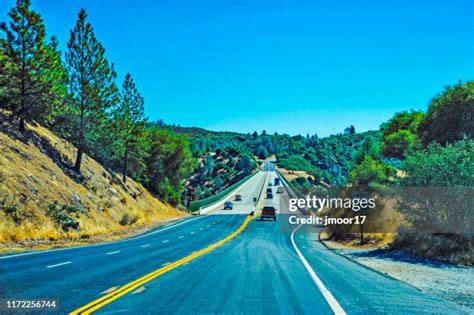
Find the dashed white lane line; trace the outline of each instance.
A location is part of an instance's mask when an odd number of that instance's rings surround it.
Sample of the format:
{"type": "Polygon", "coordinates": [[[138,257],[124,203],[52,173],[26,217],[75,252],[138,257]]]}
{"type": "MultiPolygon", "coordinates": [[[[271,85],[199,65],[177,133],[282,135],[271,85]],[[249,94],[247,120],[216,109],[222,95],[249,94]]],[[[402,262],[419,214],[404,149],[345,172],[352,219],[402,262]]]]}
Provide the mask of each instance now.
{"type": "Polygon", "coordinates": [[[204,218],[206,216],[200,216],[195,218],[183,221],[179,223],[173,224],[146,234],[145,234],[131,238],[116,241],[112,242],[107,242],[95,244],[80,246],[60,248],[53,249],[42,251],[37,251],[18,254],[9,255],[5,256],[0,256],[0,260],[8,259],[16,257],[26,256],[28,255],[45,254],[58,251],[65,251],[70,250],[81,249],[91,247],[96,247],[100,246],[126,242],[150,236],[185,224],[191,222],[204,218]]]}
{"type": "Polygon", "coordinates": [[[207,225],[207,227],[210,227],[210,225],[207,225]]]}
{"type": "Polygon", "coordinates": [[[112,255],[117,254],[121,252],[121,250],[117,250],[119,251],[115,251],[106,253],[106,255],[112,255]]]}
{"type": "Polygon", "coordinates": [[[316,285],[322,294],[333,311],[337,315],[345,315],[346,313],[331,293],[325,286],[301,252],[298,248],[294,240],[294,233],[303,225],[299,225],[299,226],[295,228],[291,234],[290,238],[293,246],[298,256],[302,262],[304,266],[310,275],[313,281],[316,285]]]}
{"type": "Polygon", "coordinates": [[[162,241],[162,243],[168,243],[169,241],[170,240],[166,240],[162,241]]]}
{"type": "Polygon", "coordinates": [[[191,235],[195,233],[194,231],[190,233],[191,235]]]}
{"type": "Polygon", "coordinates": [[[201,231],[205,228],[200,228],[199,230],[201,231]]]}
{"type": "Polygon", "coordinates": [[[178,239],[181,239],[185,236],[179,236],[178,239]]]}
{"type": "Polygon", "coordinates": [[[149,247],[150,245],[151,244],[147,244],[139,246],[142,248],[149,247]]]}
{"type": "Polygon", "coordinates": [[[69,262],[65,262],[51,265],[46,266],[46,268],[54,268],[59,266],[68,265],[66,264],[71,264],[71,261],[67,261],[69,262]]]}

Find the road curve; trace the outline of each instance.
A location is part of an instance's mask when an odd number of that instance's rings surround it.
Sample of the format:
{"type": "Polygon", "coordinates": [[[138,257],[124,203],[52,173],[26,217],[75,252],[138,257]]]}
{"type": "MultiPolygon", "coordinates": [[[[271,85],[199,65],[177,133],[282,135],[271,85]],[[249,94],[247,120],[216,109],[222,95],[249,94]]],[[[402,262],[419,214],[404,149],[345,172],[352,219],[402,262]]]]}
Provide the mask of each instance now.
{"type": "MultiPolygon", "coordinates": [[[[236,230],[245,219],[246,215],[215,215],[190,217],[172,224],[129,239],[96,245],[28,253],[8,256],[0,256],[0,300],[14,300],[53,299],[59,301],[59,313],[69,312],[91,301],[96,299],[109,290],[123,285],[172,262],[178,260],[204,248],[224,238],[236,230]]],[[[242,189],[242,194],[247,195],[253,194],[257,186],[262,186],[264,177],[263,173],[251,179],[251,183],[242,189]]],[[[253,209],[253,199],[249,205],[243,200],[240,204],[241,209],[253,209]]]]}
{"type": "MultiPolygon", "coordinates": [[[[282,228],[281,221],[287,218],[280,213],[277,222],[253,220],[244,231],[228,242],[208,253],[192,260],[144,284],[139,288],[98,309],[98,314],[133,313],[149,314],[162,313],[184,314],[193,313],[269,313],[288,314],[292,313],[325,314],[339,313],[358,314],[396,314],[421,313],[458,314],[467,312],[456,305],[428,295],[399,281],[387,277],[344,258],[330,251],[317,241],[317,233],[293,232],[282,228]]],[[[0,258],[0,299],[55,299],[59,301],[59,313],[69,312],[97,299],[116,288],[127,284],[151,272],[192,254],[226,237],[238,229],[254,206],[253,196],[262,190],[266,178],[271,182],[277,175],[272,171],[259,173],[240,191],[244,199],[232,210],[212,209],[215,214],[189,218],[173,225],[128,240],[100,245],[0,258]]],[[[264,199],[264,204],[285,208],[289,197],[286,193],[274,195],[274,199],[264,199]]]]}

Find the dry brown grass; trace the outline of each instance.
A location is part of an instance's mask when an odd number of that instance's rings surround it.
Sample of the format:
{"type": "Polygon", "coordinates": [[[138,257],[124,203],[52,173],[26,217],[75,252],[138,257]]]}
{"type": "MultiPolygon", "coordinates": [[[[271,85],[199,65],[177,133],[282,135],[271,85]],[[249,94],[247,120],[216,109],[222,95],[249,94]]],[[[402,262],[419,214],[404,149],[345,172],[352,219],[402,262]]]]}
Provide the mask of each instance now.
{"type": "Polygon", "coordinates": [[[286,179],[289,181],[290,181],[299,177],[303,177],[307,178],[311,176],[311,175],[304,171],[290,171],[280,167],[277,168],[285,178],[286,179]]]}
{"type": "MultiPolygon", "coordinates": [[[[19,137],[12,137],[4,132],[0,132],[0,199],[16,203],[20,213],[25,215],[25,219],[16,222],[0,208],[0,249],[23,243],[88,239],[109,235],[153,225],[170,218],[184,216],[185,213],[162,202],[154,197],[141,185],[128,178],[125,186],[119,176],[109,172],[87,155],[83,160],[82,173],[84,180],[78,181],[68,174],[66,168],[52,158],[43,146],[39,146],[33,141],[19,137]],[[80,203],[85,210],[79,219],[79,230],[66,232],[45,213],[48,205],[54,202],[71,205],[74,201],[80,203]],[[134,220],[125,221],[132,223],[123,225],[123,216],[128,216],[134,220]]],[[[71,144],[59,138],[47,129],[39,126],[28,125],[28,129],[35,135],[43,139],[66,160],[73,161],[77,150],[71,144]]],[[[6,130],[8,122],[2,121],[2,130],[6,130]]]]}
{"type": "MultiPolygon", "coordinates": [[[[364,225],[364,245],[360,241],[360,226],[356,225],[345,225],[337,226],[336,229],[330,228],[325,231],[324,237],[328,237],[332,240],[337,242],[346,247],[361,247],[365,248],[376,247],[378,248],[390,246],[396,239],[398,230],[401,226],[406,225],[402,214],[394,209],[395,203],[393,199],[386,198],[377,201],[376,212],[368,218],[364,225]]],[[[339,209],[324,209],[321,214],[336,217],[345,217],[347,212],[339,209]]]]}

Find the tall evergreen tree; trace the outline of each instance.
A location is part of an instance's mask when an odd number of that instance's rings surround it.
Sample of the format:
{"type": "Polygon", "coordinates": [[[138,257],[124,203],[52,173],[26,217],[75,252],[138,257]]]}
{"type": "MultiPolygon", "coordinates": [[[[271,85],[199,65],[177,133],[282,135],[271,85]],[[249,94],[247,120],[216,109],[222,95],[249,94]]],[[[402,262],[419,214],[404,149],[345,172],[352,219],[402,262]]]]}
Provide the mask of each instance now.
{"type": "Polygon", "coordinates": [[[96,138],[107,117],[108,110],[116,100],[116,87],[114,81],[116,74],[113,68],[113,64],[110,64],[105,57],[105,50],[101,43],[96,39],[93,29],[90,23],[86,21],[87,14],[85,10],[81,9],[74,27],[71,31],[66,54],[66,65],[69,81],[68,90],[71,97],[68,106],[68,110],[71,117],[71,122],[72,128],[70,136],[71,140],[78,148],[74,168],[78,173],[80,171],[83,153],[90,151],[92,140],[96,138]]]}
{"type": "Polygon", "coordinates": [[[8,79],[6,75],[8,68],[12,66],[12,64],[5,52],[4,46],[5,44],[5,39],[0,38],[0,108],[8,108],[9,101],[11,98],[9,94],[10,90],[8,88],[8,79]]]}
{"type": "Polygon", "coordinates": [[[140,178],[140,174],[144,167],[144,148],[145,142],[144,135],[146,118],[144,112],[144,100],[137,90],[135,83],[131,75],[127,73],[122,88],[119,106],[117,106],[114,112],[113,121],[115,128],[114,154],[118,157],[121,162],[123,181],[126,182],[127,174],[130,167],[134,168],[136,177],[140,178]]]}
{"type": "MultiPolygon", "coordinates": [[[[36,12],[30,9],[30,0],[17,0],[16,5],[9,11],[10,22],[0,24],[0,29],[5,35],[5,39],[1,41],[3,55],[0,61],[1,77],[3,87],[2,91],[4,106],[12,110],[13,114],[19,118],[19,129],[22,133],[25,129],[25,120],[40,120],[48,114],[49,99],[55,82],[51,80],[48,74],[55,70],[50,67],[63,65],[53,63],[54,54],[47,53],[48,44],[45,43],[45,27],[41,16],[36,12]]],[[[56,47],[53,41],[50,47],[56,47]]]]}
{"type": "Polygon", "coordinates": [[[65,118],[62,117],[66,115],[65,108],[67,97],[67,85],[68,75],[61,58],[61,53],[58,49],[58,42],[56,38],[52,37],[50,42],[45,45],[44,54],[46,62],[45,66],[43,70],[42,80],[47,84],[49,89],[48,93],[45,93],[44,101],[48,104],[48,109],[45,113],[44,118],[44,123],[51,127],[54,127],[65,118]]]}

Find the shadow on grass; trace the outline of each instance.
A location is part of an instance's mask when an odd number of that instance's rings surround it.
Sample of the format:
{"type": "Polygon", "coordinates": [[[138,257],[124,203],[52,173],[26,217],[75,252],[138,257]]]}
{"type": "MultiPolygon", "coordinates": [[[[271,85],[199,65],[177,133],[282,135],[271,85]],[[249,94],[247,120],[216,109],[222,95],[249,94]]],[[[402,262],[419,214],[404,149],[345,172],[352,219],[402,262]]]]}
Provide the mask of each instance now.
{"type": "MultiPolygon", "coordinates": [[[[73,169],[73,162],[65,155],[60,152],[55,146],[51,144],[49,140],[28,129],[28,125],[26,125],[26,129],[23,133],[18,130],[18,121],[16,118],[2,110],[0,110],[0,132],[7,135],[11,138],[27,145],[34,144],[41,152],[47,156],[69,177],[77,183],[82,184],[84,183],[84,177],[73,169]]],[[[21,154],[21,152],[14,148],[10,148],[17,152],[15,153],[21,154]]]]}

